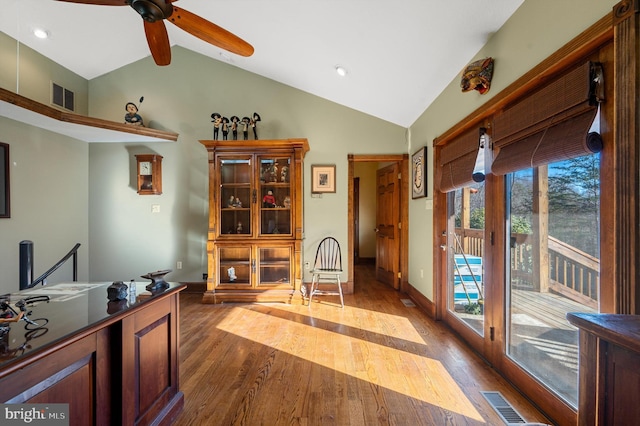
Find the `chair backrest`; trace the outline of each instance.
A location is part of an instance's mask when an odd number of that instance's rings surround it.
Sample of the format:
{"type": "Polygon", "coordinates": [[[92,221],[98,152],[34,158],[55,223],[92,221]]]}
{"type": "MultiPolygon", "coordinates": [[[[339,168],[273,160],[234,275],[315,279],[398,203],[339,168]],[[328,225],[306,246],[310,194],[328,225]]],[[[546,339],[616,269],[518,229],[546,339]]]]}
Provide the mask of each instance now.
{"type": "Polygon", "coordinates": [[[342,271],[342,265],[340,245],[336,239],[332,237],[325,237],[320,243],[317,249],[315,261],[314,265],[314,269],[334,270],[338,271],[342,271]]]}

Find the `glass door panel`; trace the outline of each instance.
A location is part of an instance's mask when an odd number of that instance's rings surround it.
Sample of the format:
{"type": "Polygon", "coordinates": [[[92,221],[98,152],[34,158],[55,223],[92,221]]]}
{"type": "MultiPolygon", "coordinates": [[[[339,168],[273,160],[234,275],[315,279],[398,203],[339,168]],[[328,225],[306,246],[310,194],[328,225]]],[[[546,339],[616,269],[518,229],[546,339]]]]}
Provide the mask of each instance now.
{"type": "Polygon", "coordinates": [[[537,168],[518,171],[507,178],[508,213],[507,322],[507,355],[552,391],[571,405],[577,408],[578,388],[578,331],[566,321],[567,312],[598,312],[600,232],[600,198],[599,155],[590,155],[537,168]]]}
{"type": "Polygon", "coordinates": [[[252,266],[251,251],[251,247],[220,247],[218,251],[219,267],[219,286],[244,286],[251,287],[252,266]]]}
{"type": "Polygon", "coordinates": [[[252,174],[250,158],[224,158],[220,160],[220,174],[221,178],[220,189],[220,227],[219,232],[221,235],[228,234],[251,234],[251,221],[252,191],[251,178],[252,174]]]}
{"type": "Polygon", "coordinates": [[[291,274],[290,267],[290,259],[292,255],[290,246],[284,247],[277,247],[259,248],[259,286],[285,284],[290,287],[290,278],[291,274]]]}
{"type": "Polygon", "coordinates": [[[276,234],[284,234],[289,235],[292,233],[291,224],[291,192],[290,175],[291,159],[288,155],[283,157],[260,157],[260,184],[259,195],[261,200],[260,207],[260,227],[259,231],[261,235],[276,234]]]}
{"type": "Polygon", "coordinates": [[[456,190],[453,195],[448,198],[452,208],[453,220],[449,221],[451,229],[449,230],[448,271],[448,293],[447,302],[448,310],[481,336],[484,336],[484,263],[483,259],[484,251],[485,183],[481,182],[469,187],[456,190]]]}

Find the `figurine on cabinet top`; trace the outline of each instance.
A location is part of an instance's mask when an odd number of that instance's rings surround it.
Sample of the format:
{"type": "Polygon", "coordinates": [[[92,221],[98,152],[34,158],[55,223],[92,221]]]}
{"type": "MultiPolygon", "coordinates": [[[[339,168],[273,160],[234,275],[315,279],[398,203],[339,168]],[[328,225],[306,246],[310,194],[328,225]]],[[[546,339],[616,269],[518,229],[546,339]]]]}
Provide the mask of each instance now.
{"type": "Polygon", "coordinates": [[[257,122],[261,121],[260,115],[255,111],[251,117],[245,116],[241,119],[237,116],[231,116],[230,118],[222,116],[220,113],[215,112],[211,114],[212,121],[214,127],[213,136],[213,140],[218,140],[219,134],[219,130],[222,129],[222,134],[223,140],[227,140],[229,131],[231,129],[233,140],[238,140],[238,127],[242,127],[243,137],[244,141],[249,139],[248,134],[249,127],[252,128],[254,139],[258,141],[257,122]]]}
{"type": "Polygon", "coordinates": [[[229,127],[229,119],[226,117],[222,117],[221,122],[222,120],[222,128],[223,140],[227,140],[228,139],[229,127]]]}
{"type": "Polygon", "coordinates": [[[238,125],[240,121],[239,117],[234,115],[230,117],[231,124],[230,126],[231,128],[233,140],[237,140],[238,132],[238,125]]]}
{"type": "Polygon", "coordinates": [[[260,115],[256,112],[254,112],[250,124],[253,130],[254,138],[256,140],[258,140],[257,128],[256,123],[257,125],[257,122],[261,121],[261,119],[260,115]]]}
{"type": "MultiPolygon", "coordinates": [[[[142,117],[138,113],[138,108],[134,102],[128,102],[125,106],[126,113],[124,117],[125,121],[125,124],[129,124],[136,125],[144,127],[143,121],[142,117]]],[[[141,97],[139,102],[142,103],[145,97],[141,97]]]]}
{"type": "Polygon", "coordinates": [[[211,114],[212,121],[214,124],[213,137],[214,141],[218,139],[219,130],[222,123],[222,118],[221,114],[215,112],[211,114]]]}
{"type": "Polygon", "coordinates": [[[243,129],[243,138],[244,140],[248,140],[248,128],[251,122],[251,118],[244,116],[241,121],[243,129]]]}

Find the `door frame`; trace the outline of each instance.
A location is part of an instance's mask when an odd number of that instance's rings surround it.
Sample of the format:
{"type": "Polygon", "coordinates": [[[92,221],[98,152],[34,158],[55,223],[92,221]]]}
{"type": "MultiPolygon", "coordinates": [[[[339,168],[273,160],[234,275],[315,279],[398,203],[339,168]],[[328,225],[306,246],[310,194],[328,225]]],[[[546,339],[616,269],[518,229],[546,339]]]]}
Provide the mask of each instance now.
{"type": "Polygon", "coordinates": [[[354,173],[354,163],[359,162],[396,162],[400,171],[400,195],[399,212],[400,228],[399,232],[400,240],[399,266],[400,276],[400,291],[405,292],[409,289],[408,278],[408,241],[409,221],[408,208],[409,186],[410,179],[409,170],[409,154],[380,154],[364,155],[348,154],[348,258],[347,262],[348,270],[348,289],[353,293],[354,287],[354,269],[355,265],[354,258],[354,187],[353,183],[354,173]]]}
{"type": "Polygon", "coordinates": [[[353,206],[353,221],[354,225],[353,230],[353,237],[354,250],[353,248],[354,256],[354,264],[360,264],[359,247],[359,224],[360,220],[359,213],[359,185],[360,179],[361,178],[357,177],[353,179],[354,184],[353,189],[353,197],[354,201],[353,206]]]}

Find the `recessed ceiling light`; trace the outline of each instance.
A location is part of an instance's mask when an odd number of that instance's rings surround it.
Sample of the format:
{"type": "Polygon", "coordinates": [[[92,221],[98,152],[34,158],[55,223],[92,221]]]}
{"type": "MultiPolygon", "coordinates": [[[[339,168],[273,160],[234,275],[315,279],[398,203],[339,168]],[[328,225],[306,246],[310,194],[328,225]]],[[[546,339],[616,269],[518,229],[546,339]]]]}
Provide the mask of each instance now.
{"type": "Polygon", "coordinates": [[[49,32],[43,29],[37,28],[33,30],[33,34],[38,38],[43,39],[47,39],[49,36],[49,32]]]}
{"type": "Polygon", "coordinates": [[[339,76],[343,77],[347,75],[347,69],[342,66],[339,65],[334,68],[339,76]]]}

